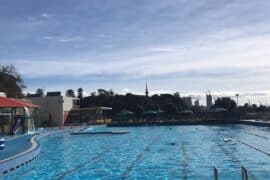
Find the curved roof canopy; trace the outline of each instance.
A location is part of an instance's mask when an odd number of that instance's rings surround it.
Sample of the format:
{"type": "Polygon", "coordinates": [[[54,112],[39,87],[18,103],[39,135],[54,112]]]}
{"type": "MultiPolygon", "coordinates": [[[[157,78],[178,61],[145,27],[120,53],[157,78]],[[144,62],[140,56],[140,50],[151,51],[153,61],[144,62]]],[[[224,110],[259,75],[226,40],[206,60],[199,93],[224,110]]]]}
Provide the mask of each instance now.
{"type": "Polygon", "coordinates": [[[32,108],[38,108],[39,106],[26,101],[18,100],[11,98],[0,97],[0,108],[21,108],[25,107],[32,108]]]}

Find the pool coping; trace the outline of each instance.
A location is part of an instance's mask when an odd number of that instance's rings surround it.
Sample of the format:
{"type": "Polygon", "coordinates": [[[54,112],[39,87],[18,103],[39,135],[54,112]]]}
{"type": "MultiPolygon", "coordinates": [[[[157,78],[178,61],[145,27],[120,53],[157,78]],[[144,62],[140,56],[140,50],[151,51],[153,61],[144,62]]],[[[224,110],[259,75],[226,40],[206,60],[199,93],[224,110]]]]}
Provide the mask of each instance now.
{"type": "Polygon", "coordinates": [[[13,156],[7,158],[0,161],[0,174],[3,175],[4,175],[15,170],[16,169],[25,165],[32,161],[37,157],[40,152],[40,148],[38,143],[36,140],[37,135],[36,135],[31,138],[31,140],[32,146],[28,149],[24,151],[13,156]]]}
{"type": "Polygon", "coordinates": [[[36,159],[37,157],[40,153],[40,147],[39,140],[49,136],[61,133],[67,133],[72,131],[74,129],[68,129],[64,130],[54,130],[37,134],[32,137],[31,137],[30,141],[32,145],[31,146],[31,147],[24,151],[7,158],[0,160],[0,177],[1,177],[17,169],[26,165],[36,159]]]}
{"type": "Polygon", "coordinates": [[[130,127],[135,126],[133,127],[140,126],[173,126],[192,125],[209,125],[207,126],[216,125],[248,125],[261,126],[270,127],[270,121],[265,121],[252,119],[249,120],[194,120],[188,121],[190,120],[178,121],[168,121],[158,122],[152,121],[154,122],[127,122],[113,123],[107,124],[107,127],[130,127]]]}

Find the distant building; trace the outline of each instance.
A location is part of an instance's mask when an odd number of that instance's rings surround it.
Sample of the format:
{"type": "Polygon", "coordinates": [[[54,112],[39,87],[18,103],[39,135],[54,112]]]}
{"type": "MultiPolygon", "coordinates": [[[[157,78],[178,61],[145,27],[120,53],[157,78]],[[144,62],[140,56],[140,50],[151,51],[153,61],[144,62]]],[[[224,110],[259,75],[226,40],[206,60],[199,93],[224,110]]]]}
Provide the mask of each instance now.
{"type": "Polygon", "coordinates": [[[62,96],[60,92],[48,92],[46,96],[42,96],[39,94],[28,94],[27,99],[36,104],[40,106],[39,110],[37,114],[37,121],[36,123],[38,127],[45,126],[57,126],[61,127],[66,124],[87,123],[104,123],[110,121],[107,117],[106,112],[112,110],[112,108],[106,107],[98,107],[80,108],[80,102],[79,98],[70,97],[62,96]]]}
{"type": "Polygon", "coordinates": [[[213,107],[212,97],[210,93],[208,94],[206,94],[206,104],[207,108],[211,108],[212,105],[213,107]]]}
{"type": "Polygon", "coordinates": [[[190,97],[182,97],[183,102],[184,102],[187,107],[192,107],[192,98],[190,97]]]}
{"type": "Polygon", "coordinates": [[[86,108],[75,108],[70,111],[66,119],[65,124],[88,123],[93,124],[111,123],[111,117],[107,114],[113,109],[110,107],[88,107],[86,108]]]}
{"type": "Polygon", "coordinates": [[[49,125],[50,126],[60,126],[65,123],[67,116],[71,110],[71,109],[75,108],[79,108],[79,100],[78,98],[68,97],[61,96],[61,92],[48,92],[46,96],[41,96],[38,94],[30,94],[25,98],[29,100],[30,100],[35,104],[36,104],[40,106],[39,111],[37,115],[37,126],[49,125]]]}
{"type": "Polygon", "coordinates": [[[200,100],[196,100],[195,103],[195,107],[199,107],[200,106],[199,101],[200,100]]]}

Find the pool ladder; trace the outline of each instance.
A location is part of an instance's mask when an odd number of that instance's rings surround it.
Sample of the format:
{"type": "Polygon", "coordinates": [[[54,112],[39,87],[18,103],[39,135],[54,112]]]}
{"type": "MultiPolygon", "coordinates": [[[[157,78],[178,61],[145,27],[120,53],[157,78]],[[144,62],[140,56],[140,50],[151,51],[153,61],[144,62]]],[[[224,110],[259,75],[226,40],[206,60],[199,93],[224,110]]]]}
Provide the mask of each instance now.
{"type": "MultiPolygon", "coordinates": [[[[248,173],[246,167],[242,166],[241,168],[241,172],[242,180],[248,180],[248,173]]],[[[214,167],[214,180],[218,180],[218,171],[216,167],[214,167]]]]}

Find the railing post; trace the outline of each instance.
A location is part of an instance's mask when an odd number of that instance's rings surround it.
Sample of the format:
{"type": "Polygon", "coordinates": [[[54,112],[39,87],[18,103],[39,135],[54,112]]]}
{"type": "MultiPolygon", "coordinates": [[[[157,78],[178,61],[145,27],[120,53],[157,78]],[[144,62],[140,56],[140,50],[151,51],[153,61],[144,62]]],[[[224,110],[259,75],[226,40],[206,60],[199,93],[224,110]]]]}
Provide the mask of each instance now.
{"type": "Polygon", "coordinates": [[[214,167],[214,180],[218,180],[218,171],[216,167],[214,167]]]}
{"type": "Polygon", "coordinates": [[[242,167],[242,171],[241,169],[242,175],[242,180],[248,180],[248,175],[247,170],[243,165],[242,167]]]}

